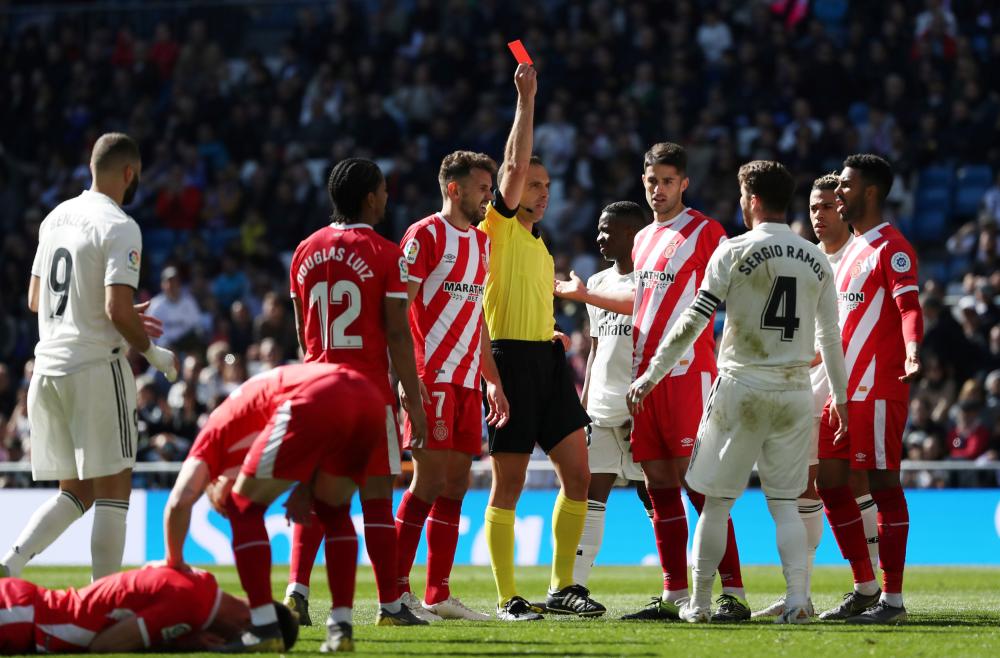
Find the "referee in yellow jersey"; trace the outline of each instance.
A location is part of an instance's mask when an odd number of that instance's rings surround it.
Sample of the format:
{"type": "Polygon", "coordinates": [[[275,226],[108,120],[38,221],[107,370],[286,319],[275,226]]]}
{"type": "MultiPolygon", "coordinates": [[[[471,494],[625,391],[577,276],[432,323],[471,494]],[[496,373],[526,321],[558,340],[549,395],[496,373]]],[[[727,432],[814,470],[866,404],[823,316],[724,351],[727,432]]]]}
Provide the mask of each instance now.
{"type": "Polygon", "coordinates": [[[540,620],[542,610],[518,595],[514,579],[515,508],[524,485],[529,458],[537,443],[554,463],[561,485],[552,518],[553,562],[546,607],[549,613],[599,616],[607,610],[591,599],[586,588],[573,582],[573,568],[587,510],[587,492],[590,478],[585,432],[589,420],[573,385],[563,343],[556,336],[553,309],[554,263],[535,226],[543,217],[549,196],[549,175],[539,159],[531,155],[536,75],[534,67],[521,63],[514,74],[518,97],[513,127],[507,141],[495,194],[480,225],[491,241],[491,254],[484,300],[484,314],[492,341],[492,350],[510,406],[510,420],[506,426],[489,430],[493,480],[486,516],[486,536],[498,593],[497,618],[508,621],[540,620]]]}

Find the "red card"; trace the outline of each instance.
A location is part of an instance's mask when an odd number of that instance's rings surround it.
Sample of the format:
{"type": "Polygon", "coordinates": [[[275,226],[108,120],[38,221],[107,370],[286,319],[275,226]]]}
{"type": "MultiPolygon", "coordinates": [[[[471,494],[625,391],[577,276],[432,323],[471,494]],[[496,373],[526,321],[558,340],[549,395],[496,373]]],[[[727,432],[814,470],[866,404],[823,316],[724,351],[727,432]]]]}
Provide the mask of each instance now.
{"type": "Polygon", "coordinates": [[[531,58],[528,54],[521,40],[515,40],[507,44],[514,57],[519,64],[524,64],[533,65],[533,62],[531,58]]]}

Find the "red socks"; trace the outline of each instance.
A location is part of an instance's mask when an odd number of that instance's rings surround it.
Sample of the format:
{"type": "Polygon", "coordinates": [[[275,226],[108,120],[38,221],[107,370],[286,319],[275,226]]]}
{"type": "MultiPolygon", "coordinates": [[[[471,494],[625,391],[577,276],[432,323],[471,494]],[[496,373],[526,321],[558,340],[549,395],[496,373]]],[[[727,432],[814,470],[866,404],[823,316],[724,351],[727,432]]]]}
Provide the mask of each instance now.
{"type": "Polygon", "coordinates": [[[320,544],[323,540],[324,530],[322,523],[315,512],[311,516],[311,523],[308,527],[298,523],[294,524],[290,558],[289,584],[297,583],[309,588],[311,574],[320,544]]]}
{"type": "Polygon", "coordinates": [[[409,577],[426,520],[432,508],[431,504],[422,500],[407,490],[403,495],[400,503],[397,509],[395,521],[397,546],[397,584],[400,592],[410,592],[409,577]]]}
{"type": "Polygon", "coordinates": [[[432,605],[450,598],[449,580],[454,561],[459,534],[462,501],[438,496],[431,511],[427,528],[428,552],[428,570],[425,594],[425,602],[432,605]]]}
{"type": "MultiPolygon", "coordinates": [[[[829,523],[844,558],[850,562],[855,584],[865,583],[875,579],[861,516],[857,503],[849,487],[845,486],[831,488],[819,488],[818,492],[824,504],[829,523]]],[[[905,529],[902,548],[905,554],[905,529]]],[[[882,512],[880,507],[879,514],[881,520],[882,512]]],[[[884,550],[880,545],[880,553],[884,550]]],[[[900,580],[902,570],[900,565],[900,580]]]]}
{"type": "Polygon", "coordinates": [[[688,524],[679,486],[667,488],[647,488],[653,508],[653,525],[657,548],[663,573],[665,591],[682,590],[688,588],[687,564],[688,524]]]}
{"type": "Polygon", "coordinates": [[[364,529],[366,548],[374,570],[377,590],[380,603],[392,603],[400,597],[396,581],[397,564],[396,537],[396,527],[393,519],[391,499],[370,499],[361,501],[364,520],[364,529]]]}
{"type": "Polygon", "coordinates": [[[350,514],[350,505],[333,507],[315,499],[313,505],[315,512],[315,523],[325,537],[325,552],[328,582],[332,598],[332,608],[344,607],[351,608],[353,604],[356,580],[358,551],[358,540],[350,514]]]}
{"type": "MultiPolygon", "coordinates": [[[[724,588],[743,588],[740,562],[738,548],[735,537],[734,525],[730,516],[728,520],[727,541],[726,549],[718,568],[721,583],[724,588]]],[[[696,510],[700,515],[705,503],[705,496],[700,493],[688,490],[688,496],[696,510]]]]}
{"type": "Polygon", "coordinates": [[[886,593],[893,594],[901,593],[909,523],[908,508],[902,487],[896,487],[879,491],[873,490],[871,494],[878,508],[879,559],[884,574],[883,589],[886,593]]]}
{"type": "Polygon", "coordinates": [[[257,608],[273,601],[270,579],[271,567],[271,552],[268,535],[264,521],[265,505],[258,504],[233,491],[226,502],[226,508],[233,535],[232,544],[236,565],[242,586],[248,596],[250,609],[257,608]]]}

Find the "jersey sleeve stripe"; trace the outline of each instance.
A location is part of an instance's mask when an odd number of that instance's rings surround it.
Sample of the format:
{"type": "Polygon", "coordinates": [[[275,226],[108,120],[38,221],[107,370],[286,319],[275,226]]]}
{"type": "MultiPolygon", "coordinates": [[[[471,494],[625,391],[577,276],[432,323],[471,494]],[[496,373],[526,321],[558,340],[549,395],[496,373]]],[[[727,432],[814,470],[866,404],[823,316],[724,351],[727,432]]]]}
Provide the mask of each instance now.
{"type": "Polygon", "coordinates": [[[423,282],[423,278],[412,275],[408,275],[408,280],[411,282],[419,283],[423,282]]]}
{"type": "Polygon", "coordinates": [[[900,288],[892,293],[893,298],[897,297],[908,292],[919,292],[919,288],[915,285],[911,285],[900,288]]]}
{"type": "Polygon", "coordinates": [[[144,647],[149,648],[151,647],[151,641],[145,621],[142,617],[137,617],[136,622],[143,640],[144,647]]]}
{"type": "Polygon", "coordinates": [[[716,308],[721,302],[721,300],[712,294],[704,290],[699,291],[699,296],[706,298],[710,301],[715,303],[716,308]]]}
{"type": "Polygon", "coordinates": [[[391,298],[408,299],[408,292],[386,292],[385,296],[391,298]]]}

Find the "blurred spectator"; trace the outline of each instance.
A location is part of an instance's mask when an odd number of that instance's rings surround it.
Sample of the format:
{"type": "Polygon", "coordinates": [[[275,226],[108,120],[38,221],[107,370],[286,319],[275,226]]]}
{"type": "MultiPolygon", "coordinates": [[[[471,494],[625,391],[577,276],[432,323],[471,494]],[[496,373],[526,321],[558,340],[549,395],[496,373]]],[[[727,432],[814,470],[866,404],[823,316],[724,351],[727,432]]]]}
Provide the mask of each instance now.
{"type": "Polygon", "coordinates": [[[197,303],[191,295],[183,289],[179,271],[175,266],[167,266],[161,274],[161,293],[152,298],[148,312],[163,323],[163,335],[157,342],[166,347],[183,347],[197,340],[201,328],[200,311],[197,303]]]}

